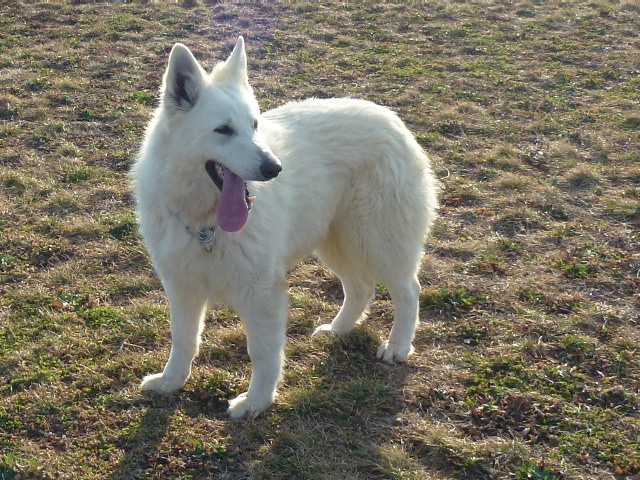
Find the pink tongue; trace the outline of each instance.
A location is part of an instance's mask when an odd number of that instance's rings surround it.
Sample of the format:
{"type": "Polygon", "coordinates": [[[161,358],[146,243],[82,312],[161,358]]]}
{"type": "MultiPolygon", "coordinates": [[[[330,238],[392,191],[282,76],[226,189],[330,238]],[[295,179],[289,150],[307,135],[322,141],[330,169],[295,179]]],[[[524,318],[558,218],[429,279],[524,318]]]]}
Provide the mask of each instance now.
{"type": "Polygon", "coordinates": [[[248,209],[245,197],[245,182],[238,176],[223,166],[223,186],[219,204],[217,210],[217,223],[224,231],[231,232],[235,232],[241,229],[246,223],[248,216],[248,209]]]}

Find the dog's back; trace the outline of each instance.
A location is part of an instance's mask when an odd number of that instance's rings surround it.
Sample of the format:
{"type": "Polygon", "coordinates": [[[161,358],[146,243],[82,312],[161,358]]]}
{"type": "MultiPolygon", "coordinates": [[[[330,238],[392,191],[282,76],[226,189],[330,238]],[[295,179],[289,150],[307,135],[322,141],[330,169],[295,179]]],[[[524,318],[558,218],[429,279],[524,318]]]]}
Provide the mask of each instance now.
{"type": "MultiPolygon", "coordinates": [[[[432,174],[428,157],[399,118],[390,110],[367,101],[344,98],[340,99],[313,99],[289,104],[264,114],[269,130],[270,146],[283,162],[283,175],[266,188],[278,191],[282,197],[277,203],[286,209],[293,231],[287,238],[294,243],[297,236],[306,245],[293,249],[302,251],[312,247],[327,250],[338,242],[342,248],[362,250],[364,245],[376,245],[374,252],[366,252],[367,257],[382,250],[394,265],[407,262],[414,265],[422,250],[422,241],[435,217],[437,205],[437,183],[432,174]],[[392,238],[411,245],[418,243],[420,252],[407,252],[402,248],[403,259],[397,259],[384,240],[392,238]]],[[[372,267],[379,262],[366,262],[372,267]]]]}

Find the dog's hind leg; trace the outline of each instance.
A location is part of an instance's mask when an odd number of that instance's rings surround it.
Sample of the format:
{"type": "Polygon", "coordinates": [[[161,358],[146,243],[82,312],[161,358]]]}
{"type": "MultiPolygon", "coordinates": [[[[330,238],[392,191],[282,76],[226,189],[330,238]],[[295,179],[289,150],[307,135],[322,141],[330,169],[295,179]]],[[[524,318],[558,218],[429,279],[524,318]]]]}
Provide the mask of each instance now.
{"type": "Polygon", "coordinates": [[[396,361],[404,362],[413,351],[413,347],[412,342],[414,338],[418,319],[420,285],[416,276],[403,280],[394,279],[388,280],[385,283],[390,293],[394,307],[394,320],[389,339],[380,346],[377,353],[377,357],[388,363],[392,363],[396,361]]]}
{"type": "Polygon", "coordinates": [[[286,282],[282,281],[278,286],[254,292],[246,297],[251,301],[245,302],[240,302],[236,307],[246,329],[248,351],[252,364],[252,373],[248,391],[240,395],[229,402],[228,414],[235,419],[247,416],[254,417],[270,406],[275,398],[277,385],[281,377],[286,337],[286,325],[288,304],[286,282]]]}
{"type": "Polygon", "coordinates": [[[359,321],[364,318],[366,308],[374,293],[373,283],[365,280],[368,276],[362,267],[364,262],[359,258],[357,248],[344,249],[345,245],[351,248],[352,244],[345,235],[334,229],[316,252],[318,256],[341,280],[344,296],[343,303],[339,312],[331,323],[323,324],[316,328],[312,335],[314,336],[324,333],[331,333],[342,335],[349,333],[359,321]]]}
{"type": "Polygon", "coordinates": [[[140,386],[142,390],[152,391],[163,394],[171,393],[181,388],[186,382],[190,375],[192,362],[198,351],[206,306],[206,295],[204,291],[189,283],[188,288],[185,284],[181,286],[165,284],[165,289],[169,298],[170,304],[171,327],[172,345],[170,355],[163,372],[146,376],[140,386]]]}
{"type": "Polygon", "coordinates": [[[373,295],[374,291],[373,287],[366,282],[342,274],[341,279],[344,295],[344,300],[339,312],[331,323],[321,325],[314,330],[313,336],[326,332],[342,335],[349,333],[355,326],[365,315],[365,311],[368,304],[373,295]]]}

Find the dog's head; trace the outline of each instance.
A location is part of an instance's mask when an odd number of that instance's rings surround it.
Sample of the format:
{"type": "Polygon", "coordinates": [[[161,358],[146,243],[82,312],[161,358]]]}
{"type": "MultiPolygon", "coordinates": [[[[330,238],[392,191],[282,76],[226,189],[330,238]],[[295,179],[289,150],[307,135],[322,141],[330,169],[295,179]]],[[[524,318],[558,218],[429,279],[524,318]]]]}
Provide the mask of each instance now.
{"type": "Polygon", "coordinates": [[[160,108],[168,122],[174,139],[182,146],[181,161],[189,163],[189,169],[195,164],[201,165],[202,174],[208,174],[221,192],[217,213],[218,223],[225,231],[238,231],[247,220],[246,181],[267,181],[277,176],[281,169],[281,162],[271,151],[261,136],[259,107],[248,81],[247,72],[247,61],[243,38],[239,36],[233,51],[227,60],[216,65],[210,75],[205,71],[187,47],[181,44],[175,44],[170,54],[167,68],[163,79],[160,108]]]}

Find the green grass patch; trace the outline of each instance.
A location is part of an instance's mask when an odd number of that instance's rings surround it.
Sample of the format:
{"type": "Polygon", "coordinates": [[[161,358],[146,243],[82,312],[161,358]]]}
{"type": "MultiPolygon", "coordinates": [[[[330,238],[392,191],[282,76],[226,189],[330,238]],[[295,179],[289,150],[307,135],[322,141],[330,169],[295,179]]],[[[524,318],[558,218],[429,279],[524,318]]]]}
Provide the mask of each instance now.
{"type": "Polygon", "coordinates": [[[122,312],[118,309],[106,306],[100,306],[102,307],[97,307],[81,310],[78,314],[90,328],[107,327],[118,327],[124,320],[122,312]]]}
{"type": "Polygon", "coordinates": [[[7,98],[0,98],[0,120],[12,120],[18,117],[18,110],[17,106],[11,99],[7,98]]]}
{"type": "Polygon", "coordinates": [[[151,281],[145,278],[136,278],[111,276],[107,278],[109,285],[107,288],[107,293],[112,297],[139,297],[159,287],[157,283],[151,281]]]}
{"type": "Polygon", "coordinates": [[[630,130],[640,130],[640,116],[630,116],[626,118],[625,119],[622,124],[623,128],[630,130]]]}
{"type": "Polygon", "coordinates": [[[90,110],[84,110],[80,112],[80,117],[82,120],[89,121],[93,121],[97,119],[97,117],[96,113],[90,110]]]}
{"type": "Polygon", "coordinates": [[[139,18],[137,15],[126,12],[111,15],[108,22],[110,29],[116,32],[143,32],[145,24],[144,19],[139,18]]]}
{"type": "Polygon", "coordinates": [[[333,421],[347,424],[354,421],[359,416],[359,412],[372,409],[383,409],[389,400],[391,392],[389,386],[377,379],[356,378],[339,384],[308,386],[293,389],[288,399],[292,414],[304,416],[323,417],[331,417],[333,421]]]}
{"type": "Polygon", "coordinates": [[[38,77],[30,80],[26,82],[26,88],[32,92],[39,92],[47,88],[48,82],[46,78],[42,77],[38,77]]]}
{"type": "Polygon", "coordinates": [[[624,221],[632,221],[640,219],[640,201],[633,199],[618,198],[613,200],[613,198],[606,201],[605,209],[606,213],[617,219],[624,221]]]}
{"type": "Polygon", "coordinates": [[[431,289],[423,291],[421,298],[421,306],[426,309],[437,311],[437,312],[452,315],[469,310],[481,303],[482,303],[482,297],[469,291],[463,287],[453,289],[444,288],[436,289],[431,289]]]}
{"type": "Polygon", "coordinates": [[[23,195],[27,188],[27,186],[23,179],[15,175],[8,175],[7,177],[3,178],[2,183],[3,187],[8,190],[12,193],[16,195],[23,195]]]}
{"type": "Polygon", "coordinates": [[[562,260],[557,263],[558,268],[569,278],[576,279],[584,279],[589,277],[593,275],[596,271],[595,267],[585,260],[562,260]]]}
{"type": "Polygon", "coordinates": [[[64,169],[64,181],[70,183],[77,184],[85,182],[90,179],[93,175],[93,168],[88,166],[82,165],[70,165],[64,169]]]}
{"type": "Polygon", "coordinates": [[[149,106],[153,105],[155,99],[155,95],[151,93],[143,91],[138,91],[131,94],[131,99],[137,103],[142,105],[149,106]]]}
{"type": "Polygon", "coordinates": [[[7,254],[0,254],[0,272],[7,272],[18,264],[19,260],[15,256],[7,254]]]}
{"type": "Polygon", "coordinates": [[[20,293],[12,292],[7,295],[6,298],[11,314],[20,319],[24,319],[32,317],[41,317],[47,314],[53,303],[53,298],[47,295],[35,293],[20,293]]]}
{"type": "Polygon", "coordinates": [[[131,240],[135,238],[137,234],[137,223],[134,216],[128,215],[121,219],[114,225],[109,229],[109,234],[114,238],[118,240],[123,241],[131,240]]]}
{"type": "Polygon", "coordinates": [[[541,466],[530,464],[527,463],[518,469],[517,476],[517,480],[561,480],[561,477],[549,470],[541,466]]]}

